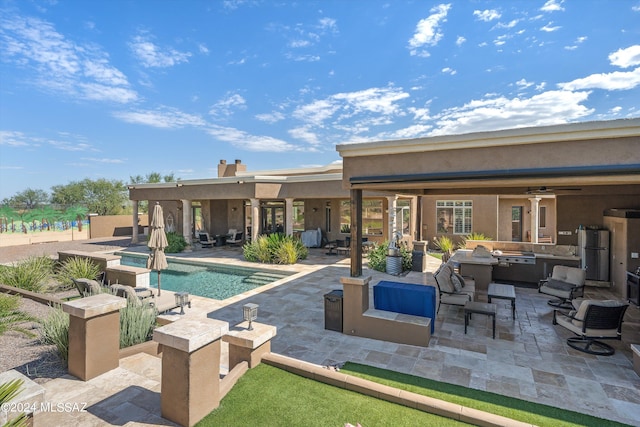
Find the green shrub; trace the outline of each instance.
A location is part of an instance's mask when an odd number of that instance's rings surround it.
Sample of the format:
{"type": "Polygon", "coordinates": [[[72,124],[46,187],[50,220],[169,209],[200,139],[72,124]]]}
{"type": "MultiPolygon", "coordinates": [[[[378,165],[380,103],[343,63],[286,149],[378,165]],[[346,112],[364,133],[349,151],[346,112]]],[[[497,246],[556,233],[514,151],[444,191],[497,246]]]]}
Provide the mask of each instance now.
{"type": "Polygon", "coordinates": [[[157,314],[156,310],[148,304],[140,304],[128,303],[127,306],[120,310],[120,348],[124,348],[148,341],[151,337],[155,325],[157,314]]]}
{"type": "Polygon", "coordinates": [[[36,321],[36,319],[23,312],[19,311],[20,300],[20,296],[15,296],[0,294],[0,335],[1,335],[8,331],[14,331],[22,333],[27,336],[31,337],[35,335],[30,331],[20,326],[23,322],[31,322],[36,321]]]}
{"type": "Polygon", "coordinates": [[[442,258],[443,262],[448,261],[455,248],[455,246],[451,238],[447,236],[441,236],[435,241],[435,245],[443,254],[442,258]]]}
{"type": "Polygon", "coordinates": [[[59,269],[57,275],[58,281],[63,288],[69,288],[73,286],[72,279],[77,278],[97,279],[97,278],[101,271],[99,266],[92,261],[91,259],[82,257],[72,257],[65,260],[59,269]]]}
{"type": "MultiPolygon", "coordinates": [[[[0,407],[12,400],[15,397],[22,391],[24,380],[20,379],[14,379],[14,380],[0,384],[0,407]]],[[[3,425],[3,427],[25,427],[30,425],[28,416],[23,412],[3,425]]]]}
{"type": "Polygon", "coordinates": [[[11,266],[6,266],[0,269],[0,283],[34,292],[41,292],[53,276],[55,262],[51,258],[44,256],[39,257],[31,257],[11,266]]]}
{"type": "Polygon", "coordinates": [[[59,355],[64,361],[68,361],[68,352],[69,342],[68,338],[69,324],[69,315],[62,310],[61,306],[56,306],[42,323],[41,334],[42,332],[41,341],[45,344],[54,344],[59,355]]]}
{"type": "Polygon", "coordinates": [[[467,240],[479,240],[490,241],[493,239],[489,236],[487,236],[482,233],[472,232],[464,237],[458,246],[461,249],[467,248],[466,247],[467,240]]]}
{"type": "Polygon", "coordinates": [[[185,240],[184,236],[176,232],[167,232],[166,234],[168,245],[165,249],[165,253],[177,253],[182,252],[186,248],[187,244],[186,240],[185,240]]]}
{"type": "MultiPolygon", "coordinates": [[[[386,259],[388,252],[389,241],[385,240],[381,245],[375,244],[371,249],[368,255],[368,267],[377,271],[386,272],[386,259]]],[[[399,249],[400,254],[402,257],[402,271],[409,271],[412,267],[412,251],[410,250],[405,242],[401,242],[399,249]]]]}
{"type": "Polygon", "coordinates": [[[293,264],[302,259],[306,259],[308,255],[308,250],[302,243],[300,239],[280,233],[275,233],[268,236],[264,235],[260,236],[254,241],[247,243],[243,246],[243,255],[247,261],[256,262],[286,264],[293,264]]]}

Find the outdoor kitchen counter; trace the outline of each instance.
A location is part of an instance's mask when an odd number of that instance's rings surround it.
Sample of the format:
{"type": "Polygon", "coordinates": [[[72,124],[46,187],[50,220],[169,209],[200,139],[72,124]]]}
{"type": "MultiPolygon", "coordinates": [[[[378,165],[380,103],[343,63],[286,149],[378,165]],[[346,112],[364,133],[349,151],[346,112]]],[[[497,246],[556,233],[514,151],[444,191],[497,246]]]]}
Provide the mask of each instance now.
{"type": "Polygon", "coordinates": [[[492,276],[493,266],[498,264],[498,260],[492,256],[488,257],[472,256],[473,250],[459,250],[455,252],[451,258],[451,262],[459,265],[461,275],[466,276],[471,276],[475,281],[476,290],[488,291],[488,284],[492,282],[492,276]]]}

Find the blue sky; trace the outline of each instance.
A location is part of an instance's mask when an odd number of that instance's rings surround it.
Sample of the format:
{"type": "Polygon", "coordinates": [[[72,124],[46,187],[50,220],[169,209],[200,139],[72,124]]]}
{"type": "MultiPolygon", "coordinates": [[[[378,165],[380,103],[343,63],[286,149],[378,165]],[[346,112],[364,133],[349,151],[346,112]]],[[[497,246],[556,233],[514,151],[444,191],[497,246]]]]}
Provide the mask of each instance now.
{"type": "Polygon", "coordinates": [[[219,159],[241,159],[249,171],[325,165],[340,159],[334,145],[343,143],[407,138],[640,116],[640,0],[458,1],[449,2],[352,0],[334,1],[200,0],[0,1],[0,200],[28,187],[49,191],[51,186],[91,177],[128,181],[131,176],[157,172],[187,179],[215,178],[219,159]]]}

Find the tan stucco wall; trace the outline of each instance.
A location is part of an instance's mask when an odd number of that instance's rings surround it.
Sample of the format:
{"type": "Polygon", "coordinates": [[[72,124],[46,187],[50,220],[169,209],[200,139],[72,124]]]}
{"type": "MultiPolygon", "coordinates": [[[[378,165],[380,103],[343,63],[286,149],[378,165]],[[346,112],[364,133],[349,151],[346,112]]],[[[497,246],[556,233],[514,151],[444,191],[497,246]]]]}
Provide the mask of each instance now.
{"type": "MultiPolygon", "coordinates": [[[[523,206],[523,211],[522,226],[523,232],[522,241],[530,241],[531,223],[531,205],[530,196],[515,198],[500,198],[498,212],[498,228],[497,239],[493,236],[494,240],[505,241],[511,241],[512,230],[511,213],[512,207],[517,206],[523,206]]],[[[544,236],[551,236],[555,244],[556,240],[556,228],[555,199],[551,198],[542,198],[539,203],[540,207],[546,207],[546,227],[539,228],[538,232],[544,234],[544,236]]]]}
{"type": "MultiPolygon", "coordinates": [[[[108,215],[106,216],[90,216],[90,238],[110,237],[121,236],[132,236],[132,215],[108,215]]],[[[147,215],[139,215],[139,234],[142,235],[145,227],[149,224],[147,215]]]]}

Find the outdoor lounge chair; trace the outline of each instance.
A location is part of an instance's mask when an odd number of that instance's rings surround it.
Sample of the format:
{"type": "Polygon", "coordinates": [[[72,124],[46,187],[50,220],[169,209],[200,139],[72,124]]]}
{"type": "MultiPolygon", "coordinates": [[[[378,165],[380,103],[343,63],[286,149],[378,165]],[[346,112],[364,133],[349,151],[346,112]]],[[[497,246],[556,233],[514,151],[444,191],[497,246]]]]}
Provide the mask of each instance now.
{"type": "Polygon", "coordinates": [[[78,291],[80,296],[83,297],[99,294],[109,289],[104,286],[99,282],[95,280],[86,278],[73,278],[72,280],[78,291]]]}
{"type": "Polygon", "coordinates": [[[213,247],[216,241],[216,240],[211,238],[209,234],[205,232],[200,232],[199,235],[199,241],[201,245],[203,248],[208,247],[213,247]]]}
{"type": "Polygon", "coordinates": [[[575,298],[582,297],[584,293],[584,288],[586,276],[586,271],[580,268],[557,265],[553,267],[552,277],[539,281],[538,292],[556,297],[555,299],[548,301],[548,304],[554,307],[559,308],[571,309],[571,301],[575,298]]]}
{"type": "Polygon", "coordinates": [[[235,232],[234,234],[226,239],[226,243],[229,244],[239,244],[243,242],[243,232],[235,232]]]}
{"type": "Polygon", "coordinates": [[[148,304],[154,305],[154,301],[155,295],[151,289],[147,288],[137,288],[125,285],[115,284],[110,286],[111,290],[116,296],[126,298],[131,302],[135,304],[150,303],[148,304]]]}
{"type": "Polygon", "coordinates": [[[568,313],[554,309],[553,324],[562,326],[578,336],[567,338],[567,344],[571,347],[582,352],[598,355],[608,356],[615,354],[615,348],[599,340],[606,339],[612,339],[621,340],[621,330],[624,314],[629,305],[613,300],[574,300],[572,303],[574,310],[568,313]]]}
{"type": "Polygon", "coordinates": [[[448,263],[443,263],[434,274],[439,293],[439,298],[438,311],[441,304],[464,306],[467,301],[474,301],[475,293],[475,281],[470,277],[464,277],[455,272],[452,266],[448,263]]]}

